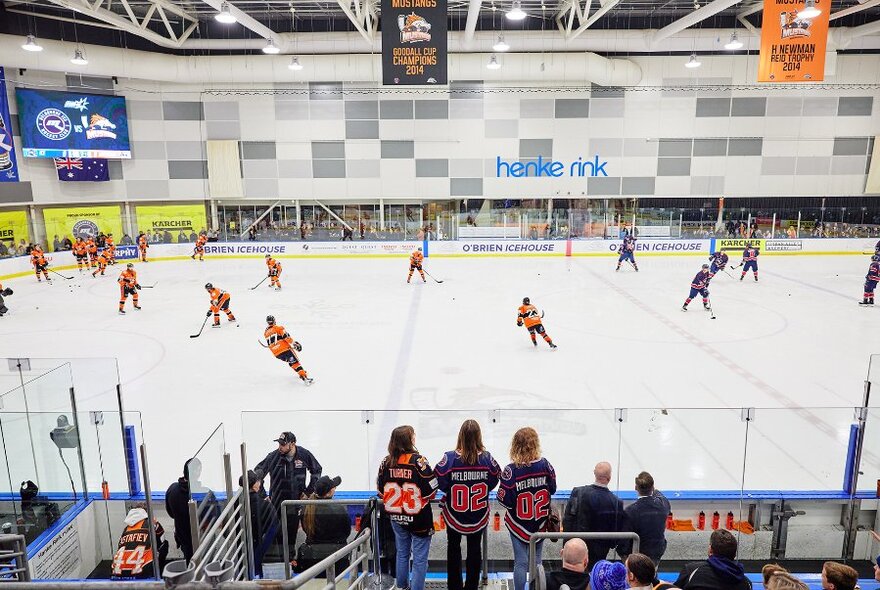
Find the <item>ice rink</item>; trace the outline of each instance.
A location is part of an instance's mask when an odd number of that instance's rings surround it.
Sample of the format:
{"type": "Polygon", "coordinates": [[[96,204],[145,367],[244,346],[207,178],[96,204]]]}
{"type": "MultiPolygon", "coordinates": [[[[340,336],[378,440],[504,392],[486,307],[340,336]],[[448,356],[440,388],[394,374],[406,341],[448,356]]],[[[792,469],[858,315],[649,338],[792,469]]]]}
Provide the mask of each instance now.
{"type": "MultiPolygon", "coordinates": [[[[703,257],[639,257],[640,273],[626,267],[615,273],[615,257],[490,258],[428,258],[425,268],[444,283],[406,283],[407,259],[283,259],[283,291],[253,286],[266,274],[263,259],[137,263],[140,284],[157,286],[140,292],[143,311],[117,315],[119,264],[101,278],[66,270],[75,279],[37,283],[32,275],[3,282],[16,291],[6,302],[12,312],[0,320],[1,356],[68,357],[115,356],[119,359],[126,410],[141,411],[154,481],[173,481],[183,462],[218,423],[225,423],[227,446],[233,453],[242,437],[242,411],[266,411],[264,445],[252,451],[253,462],[272,447],[271,439],[282,429],[294,430],[310,448],[340,441],[322,456],[341,457],[364,444],[378,454],[397,418],[413,421],[416,414],[377,413],[375,433],[365,442],[346,430],[352,413],[328,420],[301,410],[463,410],[428,434],[453,444],[460,416],[479,409],[540,410],[519,415],[548,429],[579,428],[579,418],[555,421],[553,409],[851,407],[860,404],[869,355],[876,351],[878,310],[859,307],[868,256],[761,256],[760,282],[720,273],[709,287],[717,319],[712,321],[696,299],[685,314],[679,309],[703,257]],[[270,313],[303,345],[302,363],[317,382],[306,388],[293,372],[258,344],[270,313]],[[242,325],[224,323],[193,340],[209,306],[204,284],[209,281],[232,294],[231,307],[242,325]],[[545,312],[544,325],[560,348],[552,352],[543,341],[534,349],[524,329],[516,327],[516,311],[524,295],[545,312]]],[[[815,476],[806,488],[838,487],[846,441],[839,423],[822,426],[823,412],[812,412],[797,425],[835,463],[833,473],[815,476]]],[[[742,466],[733,462],[693,475],[715,490],[733,486],[742,466]]],[[[689,422],[694,441],[713,434],[713,419],[704,420],[705,433],[693,430],[696,419],[689,422]]],[[[498,434],[496,455],[503,461],[509,433],[498,434]]],[[[366,483],[372,465],[354,480],[366,483]]],[[[244,436],[253,438],[254,420],[250,420],[244,436]]],[[[792,431],[795,446],[804,439],[792,431]]],[[[739,424],[739,409],[730,424],[739,424]]],[[[431,449],[431,459],[444,448],[431,449]]]]}

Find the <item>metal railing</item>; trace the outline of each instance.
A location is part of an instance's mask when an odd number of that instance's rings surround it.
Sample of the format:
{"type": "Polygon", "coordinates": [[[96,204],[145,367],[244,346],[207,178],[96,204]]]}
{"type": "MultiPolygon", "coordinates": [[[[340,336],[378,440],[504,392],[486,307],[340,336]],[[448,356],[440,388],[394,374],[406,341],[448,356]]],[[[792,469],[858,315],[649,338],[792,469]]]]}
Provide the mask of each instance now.
{"type": "Polygon", "coordinates": [[[234,564],[234,580],[247,580],[249,576],[249,561],[248,557],[250,544],[245,523],[249,521],[248,508],[249,497],[246,489],[241,488],[228,500],[224,509],[208,531],[201,537],[199,545],[193,555],[192,562],[196,564],[195,579],[200,580],[205,579],[205,566],[209,563],[218,561],[231,560],[234,564]]]}
{"type": "Polygon", "coordinates": [[[354,580],[349,583],[348,590],[358,590],[364,583],[368,575],[369,550],[371,546],[370,542],[373,536],[371,527],[367,527],[358,534],[354,540],[316,564],[302,572],[291,580],[286,580],[281,586],[286,590],[293,590],[301,587],[321,574],[325,574],[327,583],[322,590],[335,590],[337,584],[352,573],[356,573],[354,580]],[[349,565],[340,573],[336,574],[336,562],[342,559],[349,559],[349,565]]]}
{"type": "Polygon", "coordinates": [[[31,578],[28,564],[26,543],[24,535],[8,534],[0,534],[0,580],[5,581],[9,581],[13,580],[23,582],[30,582],[31,578]]]}
{"type": "Polygon", "coordinates": [[[528,572],[530,581],[537,580],[536,548],[537,542],[547,539],[554,540],[567,540],[577,538],[585,540],[633,540],[632,553],[638,553],[640,546],[640,538],[638,534],[633,532],[546,532],[542,533],[534,533],[530,536],[529,543],[529,567],[528,572]]]}

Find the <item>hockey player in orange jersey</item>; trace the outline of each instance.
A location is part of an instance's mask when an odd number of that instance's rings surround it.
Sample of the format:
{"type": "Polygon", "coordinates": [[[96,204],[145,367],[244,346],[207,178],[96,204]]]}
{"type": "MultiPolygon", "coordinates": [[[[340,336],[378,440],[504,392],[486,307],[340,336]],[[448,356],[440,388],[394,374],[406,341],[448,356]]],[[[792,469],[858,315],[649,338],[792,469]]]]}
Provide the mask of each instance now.
{"type": "Polygon", "coordinates": [[[422,268],[424,257],[421,246],[410,255],[410,265],[407,283],[410,283],[414,270],[418,270],[423,281],[426,283],[425,274],[422,268]]]}
{"type": "Polygon", "coordinates": [[[529,333],[533,345],[537,347],[536,333],[542,335],[543,339],[547,342],[551,349],[557,348],[545,330],[541,320],[541,315],[536,308],[530,302],[530,298],[524,297],[522,305],[518,308],[517,326],[525,326],[529,333]]]}
{"type": "Polygon", "coordinates": [[[109,264],[114,265],[116,264],[115,255],[115,245],[112,237],[112,233],[108,233],[105,240],[105,248],[104,252],[109,264]]]}
{"type": "Polygon", "coordinates": [[[35,245],[31,252],[31,262],[34,267],[36,277],[40,283],[41,282],[40,273],[42,272],[47,282],[51,282],[47,269],[48,267],[48,262],[41,247],[39,245],[35,245]]]}
{"type": "Polygon", "coordinates": [[[145,234],[141,233],[138,239],[138,246],[139,250],[140,258],[142,262],[148,262],[147,257],[148,242],[145,234]]]}
{"type": "Polygon", "coordinates": [[[274,356],[280,360],[287,363],[299,376],[302,381],[307,385],[311,385],[314,380],[310,378],[305,370],[301,365],[296,353],[302,350],[302,346],[291,337],[284,327],[276,324],[274,316],[271,315],[266,317],[267,325],[264,335],[268,347],[274,356]]]}
{"type": "Polygon", "coordinates": [[[101,276],[104,276],[108,261],[104,251],[102,250],[100,254],[98,254],[95,260],[96,266],[95,270],[91,273],[94,279],[99,272],[101,276]]]}
{"type": "Polygon", "coordinates": [[[94,267],[97,265],[98,251],[97,245],[95,241],[91,236],[86,241],[86,245],[90,263],[90,267],[94,267]]]}
{"type": "Polygon", "coordinates": [[[207,242],[207,236],[204,234],[199,234],[195,244],[194,251],[190,258],[195,259],[197,254],[200,261],[204,261],[204,247],[207,242]]]}
{"type": "Polygon", "coordinates": [[[270,279],[270,286],[275,288],[277,290],[281,290],[280,276],[282,271],[281,263],[273,258],[270,254],[266,254],[266,262],[268,269],[268,275],[270,279]]]}
{"type": "MultiPolygon", "coordinates": [[[[141,288],[137,280],[137,274],[132,263],[128,263],[125,270],[121,274],[118,280],[120,287],[120,296],[118,312],[123,315],[125,314],[124,307],[126,300],[130,294],[132,297],[134,309],[140,310],[139,300],[139,296],[138,292],[141,288]]],[[[106,249],[103,255],[106,256],[106,249]]]]}
{"type": "Polygon", "coordinates": [[[77,263],[78,271],[82,273],[84,268],[88,269],[88,249],[87,244],[80,236],[73,245],[72,249],[77,263]]]}
{"type": "Polygon", "coordinates": [[[229,322],[235,322],[238,327],[237,321],[229,307],[231,299],[230,294],[214,287],[211,283],[207,283],[205,287],[210,297],[211,303],[211,307],[206,316],[209,317],[213,314],[213,328],[220,328],[220,317],[219,313],[222,309],[226,315],[229,322]]]}

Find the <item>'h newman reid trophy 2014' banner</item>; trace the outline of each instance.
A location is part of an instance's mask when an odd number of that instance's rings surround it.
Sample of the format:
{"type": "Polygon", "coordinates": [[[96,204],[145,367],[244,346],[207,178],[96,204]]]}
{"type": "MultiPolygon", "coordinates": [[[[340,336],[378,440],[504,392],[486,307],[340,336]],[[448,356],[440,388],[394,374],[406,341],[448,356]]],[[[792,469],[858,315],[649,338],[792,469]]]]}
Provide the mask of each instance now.
{"type": "Polygon", "coordinates": [[[381,0],[381,9],[383,85],[427,85],[447,83],[447,0],[381,0]]]}
{"type": "Polygon", "coordinates": [[[805,0],[764,0],[758,81],[783,83],[800,82],[815,82],[824,80],[825,55],[829,24],[830,0],[815,0],[815,8],[822,12],[811,18],[804,18],[805,0]]]}

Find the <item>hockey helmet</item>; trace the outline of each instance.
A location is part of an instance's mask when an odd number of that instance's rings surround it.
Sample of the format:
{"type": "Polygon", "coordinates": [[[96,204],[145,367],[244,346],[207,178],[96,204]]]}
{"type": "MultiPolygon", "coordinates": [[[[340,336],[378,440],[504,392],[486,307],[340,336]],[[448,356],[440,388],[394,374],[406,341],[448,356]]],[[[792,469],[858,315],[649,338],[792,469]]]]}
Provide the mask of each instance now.
{"type": "Polygon", "coordinates": [[[134,268],[134,264],[133,263],[129,263],[125,266],[129,269],[133,269],[134,268]]]}
{"type": "Polygon", "coordinates": [[[709,268],[709,265],[707,264],[703,264],[702,266],[702,270],[703,268],[704,270],[709,268]]]}
{"type": "Polygon", "coordinates": [[[880,262],[880,254],[874,254],[871,258],[872,262],[880,262]]]}
{"type": "Polygon", "coordinates": [[[269,315],[266,317],[266,321],[268,325],[274,325],[275,323],[275,318],[273,315],[269,315]]]}
{"type": "Polygon", "coordinates": [[[524,297],[522,301],[523,305],[527,305],[530,304],[530,298],[528,297],[524,297]]]}
{"type": "Polygon", "coordinates": [[[211,282],[205,284],[205,289],[208,290],[213,289],[213,286],[211,282]]]}
{"type": "Polygon", "coordinates": [[[268,254],[268,252],[265,256],[266,260],[267,259],[271,258],[271,254],[268,254]]]}

